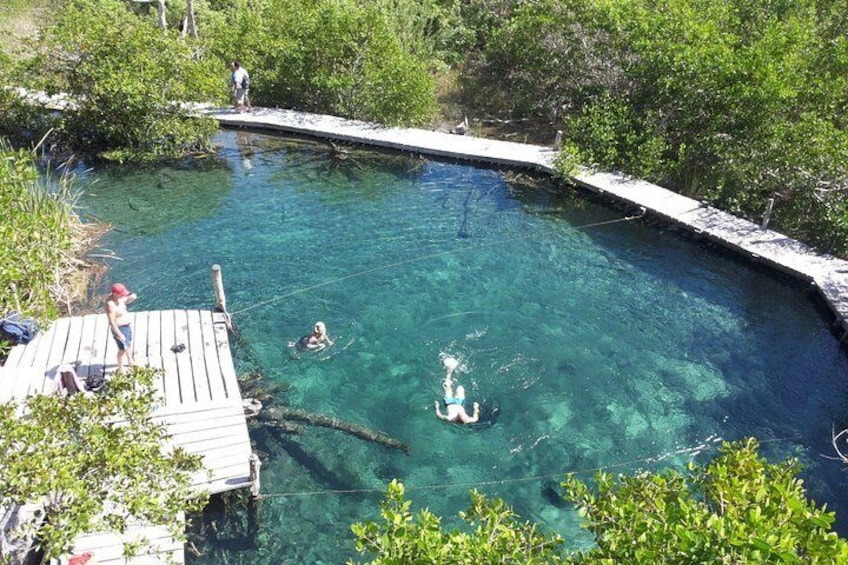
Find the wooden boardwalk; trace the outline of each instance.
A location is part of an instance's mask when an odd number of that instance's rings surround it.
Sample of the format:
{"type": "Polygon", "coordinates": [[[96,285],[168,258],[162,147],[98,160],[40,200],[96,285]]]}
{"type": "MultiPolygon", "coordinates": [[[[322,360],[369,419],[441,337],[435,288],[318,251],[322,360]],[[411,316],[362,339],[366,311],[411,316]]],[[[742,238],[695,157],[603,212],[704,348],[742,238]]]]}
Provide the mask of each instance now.
{"type": "MultiPolygon", "coordinates": [[[[813,249],[780,233],[770,230],[659,186],[618,174],[592,171],[585,168],[570,180],[583,188],[637,208],[644,208],[647,214],[657,216],[694,234],[722,245],[755,261],[760,262],[814,284],[822,298],[829,306],[844,337],[848,334],[848,262],[816,253],[813,249]]],[[[501,166],[526,168],[553,175],[556,152],[553,148],[414,128],[391,128],[354,120],[282,109],[255,108],[249,113],[238,113],[231,109],[195,107],[195,110],[215,118],[222,126],[262,129],[359,144],[432,156],[501,166]]]]}
{"type": "MultiPolygon", "coordinates": [[[[201,455],[205,468],[194,476],[195,488],[215,493],[250,486],[249,460],[251,450],[241,397],[232,360],[224,315],[199,310],[169,310],[131,313],[135,363],[165,370],[155,385],[163,400],[153,416],[167,425],[171,445],[184,447],[188,452],[201,455]],[[170,348],[182,344],[186,348],[176,353],[170,348]]],[[[62,364],[79,362],[77,373],[82,377],[97,373],[109,376],[116,368],[117,345],[110,335],[106,314],[94,314],[84,316],[59,319],[27,345],[14,346],[6,363],[0,370],[0,402],[55,391],[57,384],[57,369],[62,364]]],[[[142,525],[131,528],[128,534],[145,533],[152,545],[129,564],[163,563],[168,556],[178,563],[184,562],[183,548],[161,527],[142,525]]],[[[125,563],[121,538],[114,534],[88,534],[77,539],[74,552],[94,551],[99,563],[125,563]]]]}

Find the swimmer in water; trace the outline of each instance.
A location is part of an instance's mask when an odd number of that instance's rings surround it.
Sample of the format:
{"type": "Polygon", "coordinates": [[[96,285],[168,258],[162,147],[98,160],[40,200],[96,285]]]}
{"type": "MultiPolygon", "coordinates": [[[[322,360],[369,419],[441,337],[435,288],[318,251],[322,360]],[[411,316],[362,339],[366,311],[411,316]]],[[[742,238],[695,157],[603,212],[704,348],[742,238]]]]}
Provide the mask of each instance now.
{"type": "Polygon", "coordinates": [[[315,323],[312,333],[302,337],[296,342],[290,342],[289,347],[296,347],[301,350],[320,351],[324,349],[328,345],[332,346],[334,343],[327,334],[325,324],[320,321],[315,323]]]}
{"type": "Polygon", "coordinates": [[[439,401],[435,401],[435,411],[436,415],[440,420],[462,424],[469,424],[478,422],[480,414],[480,407],[478,402],[473,402],[473,414],[469,415],[466,411],[464,406],[465,396],[465,391],[462,385],[457,386],[454,393],[452,375],[459,363],[452,357],[448,357],[443,361],[447,370],[443,385],[444,391],[444,397],[443,401],[446,409],[446,414],[443,414],[440,409],[439,401]]]}

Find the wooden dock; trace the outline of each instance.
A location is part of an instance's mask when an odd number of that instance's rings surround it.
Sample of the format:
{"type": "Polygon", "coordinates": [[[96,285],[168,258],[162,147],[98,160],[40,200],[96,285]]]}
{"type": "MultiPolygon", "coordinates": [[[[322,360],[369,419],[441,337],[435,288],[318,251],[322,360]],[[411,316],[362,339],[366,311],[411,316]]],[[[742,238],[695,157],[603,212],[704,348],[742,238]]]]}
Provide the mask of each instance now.
{"type": "MultiPolygon", "coordinates": [[[[583,169],[571,179],[577,185],[618,202],[645,209],[646,214],[661,218],[699,237],[703,237],[739,253],[753,261],[763,263],[813,284],[834,315],[835,325],[841,327],[843,340],[848,334],[848,262],[816,253],[814,249],[784,235],[656,185],[620,174],[583,169]]],[[[254,108],[251,113],[238,113],[231,109],[196,106],[192,110],[215,118],[222,126],[277,131],[316,138],[360,144],[436,157],[483,163],[489,165],[526,168],[548,174],[554,174],[555,148],[422,129],[385,127],[360,121],[283,109],[254,108]]]]}
{"type": "MultiPolygon", "coordinates": [[[[195,475],[194,488],[216,493],[250,486],[249,461],[251,450],[241,397],[232,360],[224,314],[194,310],[168,310],[131,313],[135,364],[163,369],[164,373],[154,384],[164,401],[154,412],[155,418],[165,423],[170,436],[170,443],[202,457],[204,469],[195,475]],[[186,348],[178,353],[170,348],[182,344],[186,348]]],[[[27,345],[14,346],[6,363],[0,370],[0,402],[55,390],[58,366],[79,362],[77,373],[82,377],[97,373],[109,376],[116,368],[117,345],[111,335],[105,313],[59,319],[27,345]]],[[[184,563],[183,547],[162,528],[149,525],[140,525],[130,529],[124,537],[143,532],[152,544],[136,558],[128,562],[124,560],[122,540],[119,535],[94,533],[78,537],[74,553],[92,551],[100,564],[135,564],[164,563],[169,559],[179,563],[184,563]]]]}

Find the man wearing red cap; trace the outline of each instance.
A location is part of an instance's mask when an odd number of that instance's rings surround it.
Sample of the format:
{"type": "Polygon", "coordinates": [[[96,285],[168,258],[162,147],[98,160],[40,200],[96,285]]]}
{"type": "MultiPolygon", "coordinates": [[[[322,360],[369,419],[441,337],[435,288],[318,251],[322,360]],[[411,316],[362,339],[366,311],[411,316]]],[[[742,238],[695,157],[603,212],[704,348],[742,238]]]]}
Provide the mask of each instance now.
{"type": "Polygon", "coordinates": [[[132,343],[132,334],[127,306],[138,297],[135,293],[130,294],[123,284],[117,283],[111,286],[111,294],[107,300],[105,307],[111,332],[118,345],[117,363],[119,371],[123,370],[126,359],[131,366],[133,364],[132,343]]]}

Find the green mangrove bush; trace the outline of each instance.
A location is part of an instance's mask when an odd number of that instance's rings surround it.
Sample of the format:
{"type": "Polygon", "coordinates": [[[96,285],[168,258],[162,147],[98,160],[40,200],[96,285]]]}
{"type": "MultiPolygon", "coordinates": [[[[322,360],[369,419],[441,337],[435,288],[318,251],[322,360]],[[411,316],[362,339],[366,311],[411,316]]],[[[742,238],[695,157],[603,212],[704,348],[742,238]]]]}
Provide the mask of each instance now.
{"type": "Polygon", "coordinates": [[[755,439],[723,444],[718,456],[705,465],[689,464],[687,474],[669,470],[658,473],[641,472],[631,476],[596,475],[592,485],[569,475],[563,483],[565,500],[574,504],[595,541],[594,548],[565,555],[561,536],[543,532],[537,524],[521,521],[501,500],[489,500],[477,492],[471,492],[471,507],[460,515],[467,524],[447,531],[442,528],[441,519],[425,509],[413,515],[401,484],[389,484],[386,500],[381,503],[380,520],[353,524],[357,551],[374,558],[369,563],[542,563],[655,565],[659,563],[785,563],[790,564],[845,563],[848,559],[848,543],[832,531],[836,516],[807,498],[796,459],[773,464],[760,457],[755,439]]]}
{"type": "Polygon", "coordinates": [[[845,116],[848,105],[848,27],[842,7],[828,0],[783,1],[757,0],[628,0],[617,2],[543,0],[516,4],[470,65],[469,89],[478,105],[502,116],[552,122],[563,129],[567,146],[579,149],[581,159],[588,165],[620,170],[710,202],[736,214],[759,222],[769,198],[776,198],[771,226],[830,252],[848,254],[848,135],[845,116]]]}
{"type": "MultiPolygon", "coordinates": [[[[129,371],[114,373],[101,393],[34,395],[26,400],[26,417],[21,417],[22,407],[14,400],[0,406],[0,450],[4,455],[0,463],[0,503],[4,508],[30,503],[41,508],[40,519],[24,522],[15,531],[6,531],[6,539],[21,542],[21,551],[41,549],[45,562],[70,552],[76,535],[96,531],[123,532],[129,524],[144,522],[166,526],[177,539],[185,539],[182,511],[198,511],[209,497],[192,491],[192,474],[201,468],[200,458],[181,449],[165,449],[166,428],[150,416],[156,400],[152,383],[157,374],[155,369],[134,367],[129,371]]],[[[131,555],[141,540],[127,540],[124,550],[131,555]]]]}
{"type": "Polygon", "coordinates": [[[40,176],[32,152],[11,149],[5,141],[0,140],[0,209],[4,211],[0,217],[0,314],[18,310],[43,322],[54,319],[58,315],[57,303],[67,298],[63,284],[69,274],[77,269],[77,259],[87,242],[85,230],[74,212],[76,197],[72,183],[68,177],[58,177],[52,180],[40,176]]]}

